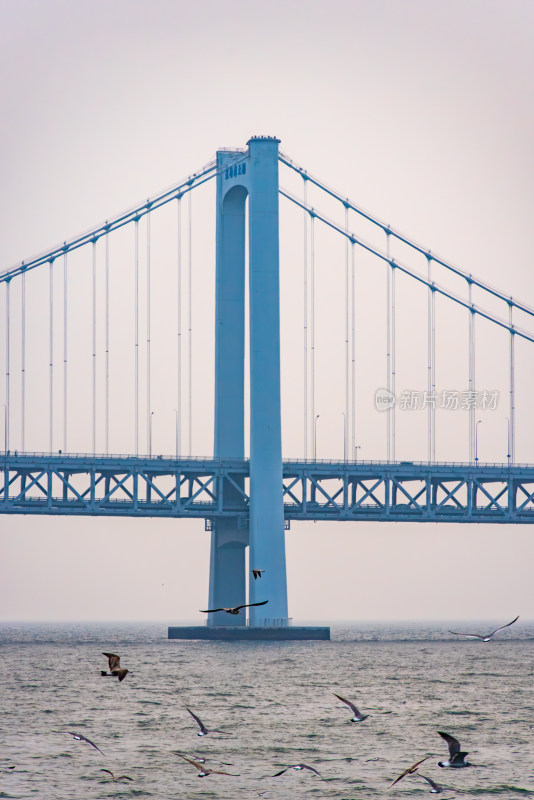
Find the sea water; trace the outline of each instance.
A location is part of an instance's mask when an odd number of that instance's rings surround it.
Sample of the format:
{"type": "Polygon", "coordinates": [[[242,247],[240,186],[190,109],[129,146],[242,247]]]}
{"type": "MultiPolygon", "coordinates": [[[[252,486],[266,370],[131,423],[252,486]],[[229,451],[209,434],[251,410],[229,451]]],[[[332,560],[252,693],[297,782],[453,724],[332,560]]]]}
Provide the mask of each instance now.
{"type": "Polygon", "coordinates": [[[439,797],[510,798],[534,796],[534,625],[521,620],[489,643],[460,639],[447,630],[492,630],[492,623],[334,624],[330,642],[245,642],[167,641],[167,624],[58,624],[0,623],[0,798],[41,798],[45,800],[128,798],[186,799],[291,798],[423,798],[431,788],[418,776],[408,776],[391,789],[391,782],[409,765],[430,754],[420,771],[448,788],[439,797]],[[455,736],[476,768],[440,769],[436,763],[449,755],[438,730],[455,736]],[[108,665],[101,651],[117,653],[130,672],[123,682],[99,675],[108,665]],[[237,774],[197,777],[199,771],[175,754],[211,759],[204,766],[237,774]],[[351,712],[332,693],[351,700],[368,717],[363,723],[351,723],[351,712]],[[198,715],[207,727],[227,732],[197,737],[198,727],[186,708],[198,715]],[[77,731],[93,741],[104,753],[57,731],[77,731]],[[289,770],[279,777],[272,777],[286,766],[301,763],[314,767],[322,778],[307,770],[289,770]],[[115,784],[103,768],[134,779],[115,784]]]}

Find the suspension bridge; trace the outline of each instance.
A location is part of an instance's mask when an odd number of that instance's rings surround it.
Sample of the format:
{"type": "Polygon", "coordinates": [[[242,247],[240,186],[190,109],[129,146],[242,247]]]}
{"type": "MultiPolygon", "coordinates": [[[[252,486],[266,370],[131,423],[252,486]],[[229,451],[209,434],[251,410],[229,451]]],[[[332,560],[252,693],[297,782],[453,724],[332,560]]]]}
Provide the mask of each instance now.
{"type": "MultiPolygon", "coordinates": [[[[534,522],[534,465],[516,462],[516,342],[534,343],[533,309],[431,252],[337,192],[281,152],[277,138],[258,135],[241,148],[221,149],[205,167],[141,204],[0,273],[5,340],[1,356],[4,375],[4,446],[0,456],[0,513],[25,514],[202,518],[211,536],[209,607],[228,607],[269,598],[268,605],[250,608],[248,629],[288,630],[284,529],[299,520],[528,523],[534,522]],[[323,297],[318,295],[317,228],[321,226],[342,243],[341,307],[336,311],[342,376],[330,393],[343,418],[343,458],[318,459],[318,315],[323,297]],[[297,457],[282,458],[282,422],[280,310],[280,199],[302,217],[296,234],[300,239],[299,365],[301,452],[297,457]],[[375,418],[385,433],[385,454],[374,459],[359,457],[359,387],[364,379],[359,368],[357,264],[371,262],[381,269],[386,296],[372,302],[382,308],[383,351],[372,355],[384,379],[374,390],[375,418]],[[194,372],[206,362],[194,356],[194,291],[196,271],[192,195],[208,188],[215,181],[215,258],[203,252],[202,262],[216,262],[210,290],[202,273],[200,291],[213,293],[213,408],[207,404],[205,385],[196,401],[194,372]],[[499,393],[477,388],[478,319],[507,339],[506,356],[498,366],[506,387],[506,451],[502,461],[482,462],[478,455],[480,414],[495,407],[499,393]],[[425,293],[426,339],[425,386],[419,391],[398,391],[399,279],[425,293]],[[466,390],[439,390],[436,380],[436,299],[465,317],[466,390]],[[462,410],[467,418],[464,460],[437,459],[436,426],[443,410],[462,410]],[[398,458],[399,413],[412,407],[426,415],[426,461],[398,458]],[[165,438],[168,455],[154,453],[154,418],[162,395],[171,396],[165,438]],[[203,430],[212,430],[213,456],[196,456],[192,437],[196,410],[203,430]],[[248,566],[266,570],[259,581],[250,580],[248,566]],[[120,438],[122,454],[114,454],[110,442],[120,438]],[[297,185],[281,187],[280,171],[297,185]],[[161,343],[153,350],[157,326],[161,343]]],[[[244,628],[244,617],[210,612],[207,629],[244,628]]]]}

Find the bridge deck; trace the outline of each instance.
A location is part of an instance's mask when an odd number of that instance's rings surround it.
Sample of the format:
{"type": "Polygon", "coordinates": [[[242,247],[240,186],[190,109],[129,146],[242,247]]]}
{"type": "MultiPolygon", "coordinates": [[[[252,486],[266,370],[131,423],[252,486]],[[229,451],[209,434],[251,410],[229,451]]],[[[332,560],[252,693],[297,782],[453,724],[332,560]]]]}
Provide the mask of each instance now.
{"type": "MultiPolygon", "coordinates": [[[[246,528],[249,511],[249,462],[229,459],[116,456],[77,454],[52,454],[9,453],[0,455],[0,513],[109,516],[153,516],[214,519],[227,516],[238,517],[246,528]]],[[[284,461],[283,468],[284,513],[286,520],[373,520],[380,521],[534,523],[534,465],[404,462],[284,461]]]]}

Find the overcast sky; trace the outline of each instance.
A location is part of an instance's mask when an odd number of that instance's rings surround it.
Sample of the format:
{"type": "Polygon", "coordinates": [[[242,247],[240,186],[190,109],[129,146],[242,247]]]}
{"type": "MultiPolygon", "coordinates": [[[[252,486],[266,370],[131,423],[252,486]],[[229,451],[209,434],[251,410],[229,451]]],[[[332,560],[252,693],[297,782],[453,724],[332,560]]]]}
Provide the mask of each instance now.
{"type": "MultiPolygon", "coordinates": [[[[534,7],[530,0],[351,0],[186,2],[99,0],[0,0],[1,205],[0,270],[130,207],[199,168],[222,146],[242,147],[252,134],[278,135],[285,153],[366,209],[469,272],[534,307],[532,236],[534,168],[534,7]]],[[[294,523],[287,537],[290,614],[295,620],[374,619],[489,619],[534,618],[531,571],[534,543],[531,527],[361,523],[294,523]]],[[[207,600],[209,540],[202,521],[3,517],[0,526],[0,619],[131,619],[198,620],[207,600]]],[[[194,201],[195,435],[192,449],[202,456],[210,451],[213,299],[208,279],[213,269],[213,195],[207,191],[194,201]]],[[[385,384],[383,272],[369,277],[361,260],[359,292],[359,458],[384,458],[384,423],[371,404],[374,389],[385,384]]],[[[285,456],[302,455],[301,388],[292,390],[293,361],[303,346],[292,311],[302,274],[302,218],[283,203],[282,267],[284,446],[285,456]]],[[[323,349],[318,351],[318,456],[341,459],[343,443],[343,351],[327,339],[344,313],[331,294],[318,312],[318,335],[324,329],[323,349]]],[[[175,400],[166,396],[171,333],[157,321],[166,318],[168,249],[163,243],[154,267],[153,309],[155,333],[153,405],[154,451],[173,453],[175,400]]],[[[44,359],[30,356],[27,449],[47,450],[47,276],[32,278],[27,335],[44,359]]],[[[507,340],[482,325],[477,330],[478,387],[501,390],[502,405],[479,426],[481,460],[506,460],[507,340]]],[[[426,294],[409,286],[399,285],[399,388],[426,389],[426,294]]],[[[466,389],[466,319],[439,305],[438,383],[442,389],[466,389]]],[[[532,347],[518,345],[518,461],[533,462],[534,434],[531,429],[532,347]]],[[[332,285],[343,288],[344,248],[323,234],[318,240],[319,297],[332,285]]],[[[465,460],[466,416],[459,413],[437,428],[438,459],[465,460]]],[[[425,459],[426,416],[400,418],[399,445],[407,458],[425,459]]],[[[90,314],[86,291],[90,265],[80,258],[69,277],[74,315],[90,314]]],[[[130,445],[121,426],[132,410],[115,379],[113,452],[126,451],[130,445]]],[[[115,286],[114,344],[132,316],[125,280],[115,286]]],[[[90,441],[72,413],[71,449],[90,450],[90,441]]],[[[84,331],[72,335],[73,384],[85,347],[84,331]]],[[[115,275],[131,267],[122,246],[115,275]]],[[[56,448],[60,448],[61,407],[55,408],[56,448]]],[[[81,390],[71,401],[83,410],[88,395],[81,390]]],[[[61,318],[57,320],[56,348],[60,347],[61,318]]]]}

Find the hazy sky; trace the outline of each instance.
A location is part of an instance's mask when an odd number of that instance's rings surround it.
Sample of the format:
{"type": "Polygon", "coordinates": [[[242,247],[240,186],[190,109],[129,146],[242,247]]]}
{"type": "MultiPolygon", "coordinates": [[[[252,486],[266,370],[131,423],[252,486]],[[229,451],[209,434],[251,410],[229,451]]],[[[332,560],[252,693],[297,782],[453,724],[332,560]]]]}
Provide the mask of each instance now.
{"type": "MultiPolygon", "coordinates": [[[[0,0],[1,206],[0,269],[4,269],[131,206],[200,167],[222,146],[243,146],[252,134],[277,134],[284,152],[368,210],[469,272],[534,306],[531,222],[534,212],[534,49],[534,7],[530,0],[378,0],[181,2],[0,0]]],[[[534,618],[531,570],[534,538],[531,527],[342,523],[300,523],[287,534],[290,615],[297,620],[447,618],[534,618]]],[[[3,517],[0,526],[0,619],[135,619],[196,620],[207,599],[209,539],[201,521],[3,517]]],[[[213,302],[207,281],[213,266],[212,196],[206,191],[194,209],[196,401],[196,453],[210,452],[213,302]]],[[[365,275],[360,263],[359,359],[362,365],[358,438],[361,458],[384,458],[383,424],[371,405],[372,390],[385,383],[383,274],[365,275]]],[[[282,253],[283,285],[284,454],[300,455],[301,395],[287,379],[302,344],[290,310],[301,280],[302,218],[281,204],[284,213],[282,253]]],[[[318,315],[318,333],[324,329],[324,349],[318,352],[318,456],[342,457],[342,383],[331,378],[344,354],[327,340],[339,312],[331,295],[318,315]]],[[[167,397],[166,368],[172,334],[165,328],[167,249],[162,243],[154,268],[153,311],[159,346],[154,352],[154,451],[174,452],[174,400],[167,397]]],[[[400,388],[426,389],[426,295],[410,286],[399,285],[400,388]]],[[[27,336],[43,348],[43,366],[33,365],[31,418],[28,422],[28,449],[47,450],[46,313],[47,276],[34,278],[27,336]]],[[[441,305],[437,315],[445,329],[438,350],[438,383],[442,388],[465,389],[466,322],[441,305]]],[[[481,388],[507,390],[506,341],[482,325],[477,329],[481,388]]],[[[530,423],[532,347],[518,346],[518,391],[524,402],[518,417],[517,460],[533,462],[534,436],[530,423]]],[[[506,400],[479,428],[481,460],[506,459],[506,400]]],[[[343,247],[324,236],[318,240],[318,281],[343,289],[343,247]]],[[[438,458],[465,460],[465,418],[456,426],[449,417],[438,431],[438,458]]],[[[426,417],[399,424],[399,444],[410,458],[425,458],[426,417]]],[[[114,343],[131,321],[130,289],[116,277],[114,343]]],[[[70,290],[80,304],[79,317],[90,314],[86,291],[89,264],[73,260],[70,290]]],[[[129,448],[121,424],[130,412],[130,398],[122,404],[119,382],[114,399],[114,452],[129,448]]],[[[90,449],[90,443],[73,416],[72,449],[90,449]]],[[[84,329],[72,340],[73,366],[86,345],[84,329]]],[[[115,274],[130,267],[123,242],[115,274]]],[[[60,407],[55,409],[55,426],[61,429],[60,407]]]]}

